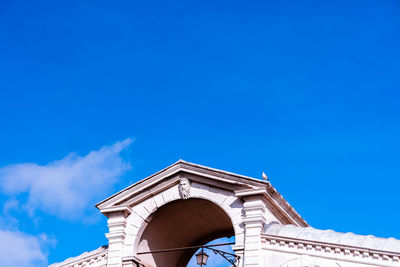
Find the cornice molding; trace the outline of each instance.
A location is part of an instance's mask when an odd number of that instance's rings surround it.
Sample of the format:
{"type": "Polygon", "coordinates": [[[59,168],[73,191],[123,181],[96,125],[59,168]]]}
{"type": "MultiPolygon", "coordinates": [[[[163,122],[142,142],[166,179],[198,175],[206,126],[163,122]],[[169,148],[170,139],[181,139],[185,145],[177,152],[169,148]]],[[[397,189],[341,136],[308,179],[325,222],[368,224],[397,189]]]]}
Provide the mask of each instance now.
{"type": "Polygon", "coordinates": [[[104,215],[108,216],[115,206],[133,206],[179,183],[179,177],[183,175],[188,177],[192,181],[196,181],[210,186],[217,187],[234,192],[238,198],[249,198],[252,196],[261,196],[265,204],[281,223],[286,224],[292,224],[304,227],[308,226],[307,222],[303,219],[277,191],[268,181],[261,180],[199,165],[183,161],[178,162],[138,182],[130,186],[97,204],[96,206],[104,215]]]}
{"type": "Polygon", "coordinates": [[[130,215],[132,211],[130,207],[128,206],[113,206],[111,207],[107,207],[100,210],[101,213],[108,217],[112,214],[116,214],[121,213],[125,218],[130,215]]]}
{"type": "Polygon", "coordinates": [[[98,252],[93,251],[84,253],[82,255],[75,257],[69,258],[64,261],[60,263],[56,263],[49,266],[50,267],[73,267],[77,266],[81,267],[88,266],[93,266],[94,263],[104,262],[105,265],[107,262],[108,250],[108,246],[104,246],[100,248],[99,247],[98,252]]]}
{"type": "Polygon", "coordinates": [[[263,198],[268,205],[267,205],[271,210],[275,211],[274,215],[276,215],[283,223],[288,224],[292,224],[304,227],[310,226],[308,224],[280,194],[270,185],[266,186],[268,187],[263,188],[249,189],[239,190],[235,191],[235,195],[239,198],[245,199],[258,196],[263,198]]]}
{"type": "Polygon", "coordinates": [[[322,252],[328,255],[335,255],[336,258],[342,256],[345,261],[351,256],[353,260],[357,259],[358,262],[368,260],[378,261],[382,262],[382,266],[386,262],[396,264],[400,264],[400,253],[393,252],[353,246],[315,241],[293,238],[278,236],[274,235],[262,234],[263,240],[268,247],[266,248],[269,249],[274,248],[278,250],[291,249],[295,249],[301,251],[307,251],[322,252]]]}
{"type": "Polygon", "coordinates": [[[180,172],[183,172],[217,180],[230,184],[240,185],[246,188],[265,187],[269,182],[245,176],[232,173],[195,164],[180,160],[164,169],[120,191],[95,205],[97,208],[101,209],[110,205],[115,202],[121,203],[124,199],[128,199],[149,187],[153,186],[162,180],[172,176],[180,172]]]}

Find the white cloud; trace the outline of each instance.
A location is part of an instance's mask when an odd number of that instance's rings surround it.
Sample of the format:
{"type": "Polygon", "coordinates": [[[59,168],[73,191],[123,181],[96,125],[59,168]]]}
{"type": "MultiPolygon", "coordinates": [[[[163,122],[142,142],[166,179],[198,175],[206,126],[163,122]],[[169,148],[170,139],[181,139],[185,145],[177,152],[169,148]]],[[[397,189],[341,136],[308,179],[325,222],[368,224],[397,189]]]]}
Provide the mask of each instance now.
{"type": "Polygon", "coordinates": [[[44,246],[49,242],[47,236],[43,235],[37,237],[30,235],[17,231],[10,231],[0,230],[0,240],[3,240],[0,243],[0,266],[7,267],[12,267],[16,266],[25,267],[32,267],[47,266],[47,257],[44,246]]]}
{"type": "Polygon", "coordinates": [[[93,207],[94,201],[98,200],[113,187],[121,175],[125,173],[131,166],[121,158],[120,152],[132,143],[132,139],[127,139],[110,146],[105,146],[96,151],[93,151],[82,157],[72,153],[60,160],[51,162],[46,165],[39,165],[35,163],[27,163],[10,165],[0,168],[0,174],[1,188],[3,193],[23,201],[23,205],[32,212],[39,209],[46,213],[52,214],[62,218],[71,220],[80,218],[84,215],[88,215],[88,209],[93,207]]]}

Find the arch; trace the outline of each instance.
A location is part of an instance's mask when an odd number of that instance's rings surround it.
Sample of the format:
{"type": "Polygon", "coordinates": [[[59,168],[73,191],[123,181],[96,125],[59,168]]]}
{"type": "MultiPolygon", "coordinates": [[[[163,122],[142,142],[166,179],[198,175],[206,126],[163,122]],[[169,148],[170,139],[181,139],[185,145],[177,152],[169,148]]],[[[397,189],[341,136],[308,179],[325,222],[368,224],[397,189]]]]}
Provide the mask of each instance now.
{"type": "MultiPolygon", "coordinates": [[[[163,249],[201,245],[220,237],[229,237],[234,235],[234,228],[231,220],[228,214],[220,207],[211,201],[199,198],[192,198],[185,200],[176,200],[168,203],[149,216],[140,234],[137,239],[136,246],[137,252],[145,252],[163,249]]],[[[196,249],[172,252],[152,254],[142,254],[137,257],[150,266],[165,267],[178,266],[186,266],[196,249]]]]}
{"type": "MultiPolygon", "coordinates": [[[[125,255],[134,257],[137,251],[138,238],[142,233],[148,222],[156,211],[169,203],[180,200],[182,200],[177,184],[143,201],[132,207],[132,214],[129,215],[127,219],[127,237],[125,240],[125,247],[126,245],[125,255]]],[[[243,245],[244,239],[244,225],[242,221],[243,211],[243,202],[235,196],[234,193],[227,190],[212,187],[192,181],[191,186],[190,199],[197,198],[207,200],[219,206],[229,217],[233,225],[236,245],[243,245]]]]}

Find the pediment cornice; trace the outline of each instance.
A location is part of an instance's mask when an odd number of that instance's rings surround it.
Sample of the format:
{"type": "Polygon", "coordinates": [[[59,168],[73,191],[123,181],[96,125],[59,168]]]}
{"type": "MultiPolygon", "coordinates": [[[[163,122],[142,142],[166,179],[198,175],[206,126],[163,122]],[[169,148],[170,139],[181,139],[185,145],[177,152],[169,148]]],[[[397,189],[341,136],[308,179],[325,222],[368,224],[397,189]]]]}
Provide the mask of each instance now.
{"type": "Polygon", "coordinates": [[[268,181],[253,178],[228,172],[199,165],[180,160],[164,169],[128,187],[100,202],[96,206],[101,212],[107,216],[111,211],[126,207],[127,210],[137,204],[165,190],[178,184],[180,179],[184,177],[192,181],[212,187],[219,188],[230,191],[241,199],[251,195],[262,195],[265,200],[273,211],[280,217],[286,217],[281,223],[292,223],[301,226],[309,226],[295,210],[291,207],[268,181]]]}
{"type": "Polygon", "coordinates": [[[172,165],[126,188],[95,205],[100,209],[107,207],[118,205],[119,206],[123,205],[131,199],[141,193],[146,192],[151,195],[163,189],[168,189],[171,185],[176,184],[179,179],[179,174],[188,174],[192,180],[200,180],[204,183],[223,188],[232,190],[257,188],[261,187],[265,187],[268,182],[249,177],[244,176],[203,166],[194,164],[180,160],[172,165]]]}

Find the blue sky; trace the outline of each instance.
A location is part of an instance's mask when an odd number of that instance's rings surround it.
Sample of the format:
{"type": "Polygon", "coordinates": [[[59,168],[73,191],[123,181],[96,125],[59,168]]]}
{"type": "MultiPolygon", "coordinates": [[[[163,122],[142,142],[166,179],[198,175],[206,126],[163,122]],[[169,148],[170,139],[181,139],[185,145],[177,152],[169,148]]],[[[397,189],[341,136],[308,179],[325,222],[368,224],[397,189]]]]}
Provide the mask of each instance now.
{"type": "Polygon", "coordinates": [[[44,266],[98,247],[106,243],[106,218],[96,211],[94,204],[113,193],[181,159],[254,177],[265,171],[277,189],[314,228],[400,238],[398,227],[400,122],[399,92],[400,84],[400,6],[398,1],[148,1],[0,1],[0,228],[0,238],[10,240],[0,246],[0,266],[44,266]],[[26,254],[13,255],[16,249],[26,254]]]}

